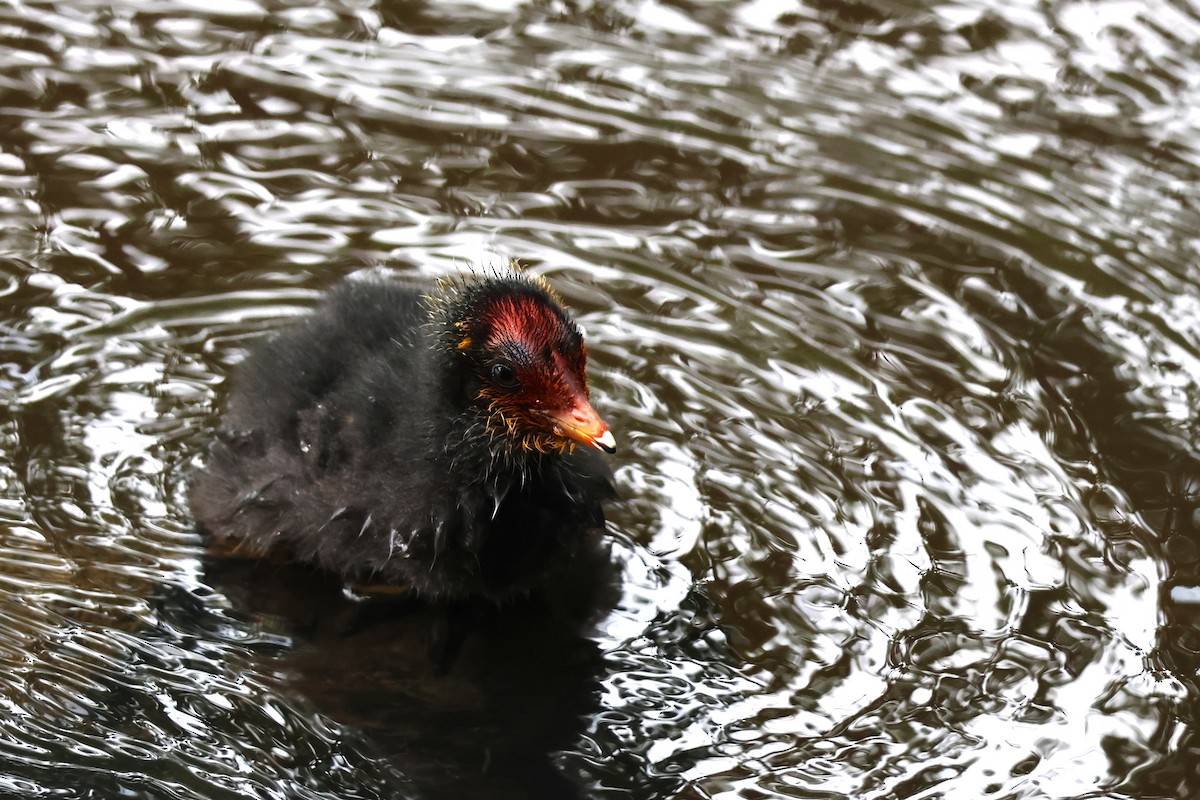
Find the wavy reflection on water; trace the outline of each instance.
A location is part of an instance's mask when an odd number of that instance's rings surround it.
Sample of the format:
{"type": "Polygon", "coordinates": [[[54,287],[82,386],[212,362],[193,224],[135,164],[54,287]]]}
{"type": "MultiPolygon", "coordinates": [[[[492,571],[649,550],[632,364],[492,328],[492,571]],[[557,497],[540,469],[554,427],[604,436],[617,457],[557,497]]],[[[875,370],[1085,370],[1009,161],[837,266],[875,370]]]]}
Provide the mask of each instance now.
{"type": "Polygon", "coordinates": [[[0,8],[0,352],[0,794],[16,797],[681,797],[1186,797],[1200,790],[1197,433],[1200,323],[1194,58],[1200,14],[1185,3],[796,3],[435,4],[334,0],[314,9],[284,0],[87,2],[0,8]],[[351,270],[378,263],[431,277],[499,253],[550,276],[587,330],[596,396],[621,439],[621,502],[609,525],[621,596],[589,636],[532,611],[473,620],[463,664],[448,673],[427,657],[446,622],[437,610],[351,599],[316,578],[207,562],[182,498],[189,470],[203,454],[225,377],[249,345],[351,270]]]}

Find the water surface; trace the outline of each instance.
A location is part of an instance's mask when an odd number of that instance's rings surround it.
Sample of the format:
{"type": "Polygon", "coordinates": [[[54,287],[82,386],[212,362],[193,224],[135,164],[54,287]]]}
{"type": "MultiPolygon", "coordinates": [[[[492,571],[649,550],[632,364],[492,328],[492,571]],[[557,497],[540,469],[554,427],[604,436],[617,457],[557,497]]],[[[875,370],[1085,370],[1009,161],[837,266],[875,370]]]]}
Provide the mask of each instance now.
{"type": "Polygon", "coordinates": [[[652,798],[1177,798],[1200,792],[1198,704],[1200,271],[1197,9],[1184,2],[1110,3],[484,3],[130,1],[10,4],[0,9],[0,453],[0,792],[10,797],[261,798],[527,797],[652,798]],[[431,278],[489,258],[516,258],[554,283],[588,332],[594,400],[618,436],[620,493],[608,527],[621,595],[586,637],[543,608],[478,621],[466,650],[447,672],[433,655],[447,623],[439,611],[385,599],[361,603],[309,573],[207,560],[184,501],[188,473],[203,456],[230,371],[252,344],[354,269],[380,265],[431,278]]]}

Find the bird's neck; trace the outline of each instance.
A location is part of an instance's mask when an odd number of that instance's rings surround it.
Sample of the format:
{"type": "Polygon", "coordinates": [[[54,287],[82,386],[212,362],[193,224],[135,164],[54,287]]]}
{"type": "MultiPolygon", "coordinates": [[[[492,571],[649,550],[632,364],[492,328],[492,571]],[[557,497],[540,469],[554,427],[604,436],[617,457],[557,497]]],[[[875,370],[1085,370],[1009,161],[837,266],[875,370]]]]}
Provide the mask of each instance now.
{"type": "Polygon", "coordinates": [[[504,495],[514,486],[521,486],[537,478],[555,456],[523,448],[503,431],[495,430],[494,423],[489,424],[486,411],[467,406],[452,422],[445,438],[444,453],[453,470],[466,484],[477,484],[504,495]]]}

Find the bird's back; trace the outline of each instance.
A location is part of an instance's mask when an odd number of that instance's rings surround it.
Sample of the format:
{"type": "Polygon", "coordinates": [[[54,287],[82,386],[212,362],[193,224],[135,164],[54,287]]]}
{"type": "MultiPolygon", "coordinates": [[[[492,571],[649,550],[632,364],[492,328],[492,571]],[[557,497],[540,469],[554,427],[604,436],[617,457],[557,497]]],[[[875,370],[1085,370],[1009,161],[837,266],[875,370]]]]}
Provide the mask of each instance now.
{"type": "Polygon", "coordinates": [[[326,403],[385,362],[410,373],[410,387],[415,387],[425,366],[419,357],[423,349],[427,311],[421,289],[416,284],[373,276],[348,280],[336,287],[312,315],[285,329],[252,352],[237,370],[222,427],[232,432],[261,430],[269,434],[288,435],[297,415],[326,403]]]}
{"type": "MultiPolygon", "coordinates": [[[[431,391],[425,326],[427,315],[421,290],[409,283],[372,277],[343,282],[312,313],[254,349],[235,372],[226,410],[204,468],[194,476],[189,496],[192,512],[202,527],[221,543],[256,554],[283,546],[298,558],[313,559],[333,540],[338,516],[353,515],[357,506],[374,505],[387,490],[379,481],[389,472],[397,424],[414,437],[409,421],[426,413],[431,391]]],[[[392,494],[406,495],[405,488],[412,485],[415,469],[392,494]]]]}

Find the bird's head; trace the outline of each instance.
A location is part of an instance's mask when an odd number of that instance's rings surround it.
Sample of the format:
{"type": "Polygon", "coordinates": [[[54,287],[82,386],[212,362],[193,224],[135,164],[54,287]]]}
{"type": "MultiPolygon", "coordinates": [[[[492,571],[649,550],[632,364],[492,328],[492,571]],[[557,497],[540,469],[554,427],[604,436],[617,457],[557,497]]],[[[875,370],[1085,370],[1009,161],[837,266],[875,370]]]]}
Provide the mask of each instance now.
{"type": "Polygon", "coordinates": [[[439,302],[440,334],[446,346],[474,376],[471,403],[482,413],[489,428],[526,452],[568,452],[580,443],[610,453],[615,452],[615,438],[590,403],[586,371],[587,355],[581,332],[562,307],[561,301],[542,279],[514,272],[473,280],[443,284],[439,302]]]}

